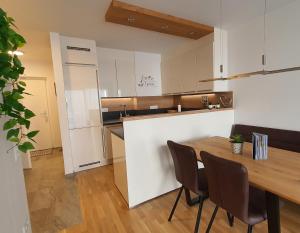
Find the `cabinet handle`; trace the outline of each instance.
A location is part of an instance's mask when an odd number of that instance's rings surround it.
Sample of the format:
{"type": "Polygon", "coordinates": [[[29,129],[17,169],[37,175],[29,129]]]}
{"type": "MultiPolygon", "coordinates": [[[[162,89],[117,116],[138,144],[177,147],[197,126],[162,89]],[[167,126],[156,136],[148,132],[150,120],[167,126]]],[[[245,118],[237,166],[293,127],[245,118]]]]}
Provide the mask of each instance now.
{"type": "Polygon", "coordinates": [[[266,65],[266,56],[264,55],[262,55],[262,65],[266,65]]]}
{"type": "Polygon", "coordinates": [[[89,52],[92,50],[89,48],[78,47],[72,46],[67,46],[67,50],[71,50],[84,51],[89,52]]]}

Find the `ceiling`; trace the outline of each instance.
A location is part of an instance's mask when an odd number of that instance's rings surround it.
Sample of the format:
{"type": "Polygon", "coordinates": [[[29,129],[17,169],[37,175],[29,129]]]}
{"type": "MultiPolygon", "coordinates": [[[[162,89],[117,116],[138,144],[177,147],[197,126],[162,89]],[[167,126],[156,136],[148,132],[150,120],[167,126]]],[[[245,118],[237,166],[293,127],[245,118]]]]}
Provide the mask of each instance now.
{"type": "MultiPolygon", "coordinates": [[[[21,0],[1,0],[1,8],[8,12],[9,16],[14,18],[21,34],[25,37],[28,43],[23,49],[25,53],[24,59],[38,59],[41,61],[51,61],[50,45],[49,40],[49,32],[53,31],[58,32],[64,35],[97,40],[97,46],[151,52],[161,53],[190,39],[183,38],[159,33],[105,22],[104,16],[111,0],[21,0]]],[[[212,26],[220,26],[220,0],[122,0],[125,2],[191,20],[212,26]]],[[[263,14],[264,8],[264,0],[223,0],[223,28],[225,28],[238,22],[242,22],[263,14]]],[[[272,10],[296,0],[268,0],[268,10],[272,10]]]]}

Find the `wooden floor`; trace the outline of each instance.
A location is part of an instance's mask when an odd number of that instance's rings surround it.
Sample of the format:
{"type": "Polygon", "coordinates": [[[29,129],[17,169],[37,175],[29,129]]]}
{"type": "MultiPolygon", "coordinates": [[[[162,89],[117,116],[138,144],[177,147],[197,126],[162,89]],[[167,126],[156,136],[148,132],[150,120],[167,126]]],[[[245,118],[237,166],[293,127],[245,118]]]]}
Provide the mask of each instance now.
{"type": "MultiPolygon", "coordinates": [[[[125,202],[113,183],[113,166],[107,166],[84,172],[77,175],[77,179],[83,218],[83,223],[68,229],[62,231],[59,233],[98,233],[103,232],[108,233],[115,232],[120,233],[124,232],[132,233],[155,232],[164,233],[171,232],[188,233],[193,232],[197,211],[197,206],[191,207],[186,205],[183,194],[171,223],[167,221],[170,210],[176,197],[176,191],[150,201],[139,206],[133,209],[128,210],[125,202]]],[[[282,208],[281,215],[282,233],[300,233],[300,207],[289,203],[282,208]]],[[[247,232],[245,224],[237,220],[233,228],[228,227],[225,211],[220,210],[211,231],[213,233],[225,233],[230,232],[234,233],[247,232]]],[[[200,232],[205,232],[206,227],[212,213],[214,207],[212,203],[207,200],[204,205],[200,232]]],[[[258,233],[267,232],[267,222],[256,225],[253,232],[258,233]]]]}

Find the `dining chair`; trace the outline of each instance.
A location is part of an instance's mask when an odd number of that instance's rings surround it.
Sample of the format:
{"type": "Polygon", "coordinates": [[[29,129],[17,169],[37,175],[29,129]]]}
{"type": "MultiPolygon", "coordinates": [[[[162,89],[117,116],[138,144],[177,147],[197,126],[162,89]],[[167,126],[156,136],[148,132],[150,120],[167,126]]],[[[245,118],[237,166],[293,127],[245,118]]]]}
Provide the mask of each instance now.
{"type": "Polygon", "coordinates": [[[216,205],[206,231],[208,233],[210,230],[216,215],[219,207],[229,212],[232,216],[236,217],[248,225],[248,233],[252,233],[253,226],[267,219],[265,196],[265,192],[255,188],[249,185],[247,168],[239,163],[227,160],[202,151],[200,153],[205,169],[208,182],[209,197],[211,201],[215,203],[216,205]]]}
{"type": "Polygon", "coordinates": [[[197,217],[194,232],[197,233],[199,229],[200,223],[203,204],[204,200],[208,197],[208,191],[207,180],[205,175],[204,168],[198,170],[197,158],[196,154],[193,148],[188,146],[182,145],[169,140],[167,143],[173,159],[175,170],[175,175],[178,182],[182,184],[173,207],[169,216],[168,221],[171,221],[181,195],[184,188],[186,188],[190,190],[199,196],[199,205],[197,217]]]}

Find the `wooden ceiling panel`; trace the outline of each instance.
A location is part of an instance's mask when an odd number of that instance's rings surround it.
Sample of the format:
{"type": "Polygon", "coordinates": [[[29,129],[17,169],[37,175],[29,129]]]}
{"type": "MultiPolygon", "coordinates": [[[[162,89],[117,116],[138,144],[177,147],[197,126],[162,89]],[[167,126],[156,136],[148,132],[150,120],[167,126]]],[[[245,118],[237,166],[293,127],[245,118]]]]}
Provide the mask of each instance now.
{"type": "Polygon", "coordinates": [[[105,18],[107,22],[110,22],[125,25],[144,29],[178,36],[193,39],[198,39],[209,34],[213,32],[213,27],[201,24],[188,20],[158,12],[136,6],[118,1],[113,0],[109,8],[106,13],[105,18]]]}

